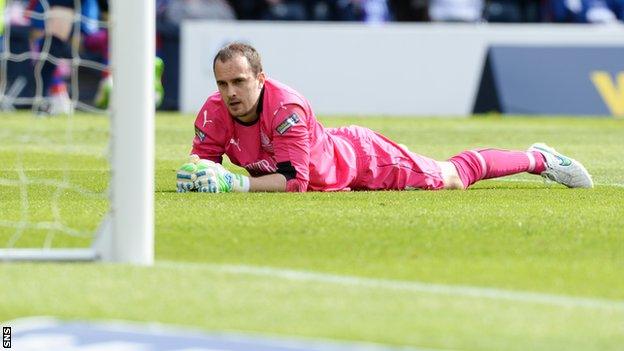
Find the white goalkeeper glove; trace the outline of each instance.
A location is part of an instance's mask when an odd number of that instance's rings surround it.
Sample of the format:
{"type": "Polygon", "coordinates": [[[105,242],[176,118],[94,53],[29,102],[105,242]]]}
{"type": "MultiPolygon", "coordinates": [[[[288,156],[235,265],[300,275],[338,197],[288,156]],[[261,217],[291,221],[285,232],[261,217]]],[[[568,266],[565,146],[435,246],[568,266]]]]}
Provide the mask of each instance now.
{"type": "Polygon", "coordinates": [[[197,170],[197,164],[190,162],[183,165],[179,169],[176,174],[177,186],[177,192],[181,193],[183,192],[196,191],[195,186],[196,175],[195,174],[197,170]]]}
{"type": "Polygon", "coordinates": [[[224,168],[221,164],[216,163],[209,160],[199,160],[196,165],[196,168],[194,184],[194,189],[200,192],[218,193],[237,192],[248,192],[249,190],[250,182],[249,177],[233,173],[224,168]]]}

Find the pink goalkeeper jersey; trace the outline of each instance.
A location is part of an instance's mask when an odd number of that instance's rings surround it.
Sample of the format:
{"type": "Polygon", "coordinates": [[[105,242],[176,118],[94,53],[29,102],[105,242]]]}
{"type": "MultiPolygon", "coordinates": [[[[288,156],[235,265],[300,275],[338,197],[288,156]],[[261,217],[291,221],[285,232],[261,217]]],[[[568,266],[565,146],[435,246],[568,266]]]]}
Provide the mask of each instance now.
{"type": "Polygon", "coordinates": [[[352,144],[346,139],[328,132],[316,119],[308,101],[300,94],[291,88],[274,80],[266,79],[258,108],[260,117],[252,123],[245,124],[231,117],[218,91],[211,95],[198,113],[195,123],[195,134],[192,152],[201,158],[221,162],[225,153],[233,163],[248,170],[252,176],[256,176],[279,172],[287,177],[287,191],[302,191],[311,190],[330,191],[347,189],[357,176],[356,153],[352,144]]]}
{"type": "Polygon", "coordinates": [[[317,121],[307,100],[291,88],[276,81],[267,79],[258,106],[259,119],[247,125],[231,117],[218,92],[210,96],[200,111],[195,122],[195,133],[192,152],[203,159],[209,159],[220,163],[225,153],[234,164],[246,168],[252,176],[280,173],[287,178],[287,191],[329,191],[355,189],[441,189],[444,185],[439,165],[432,159],[413,153],[380,134],[366,128],[355,126],[336,128],[325,128],[317,121]]]}

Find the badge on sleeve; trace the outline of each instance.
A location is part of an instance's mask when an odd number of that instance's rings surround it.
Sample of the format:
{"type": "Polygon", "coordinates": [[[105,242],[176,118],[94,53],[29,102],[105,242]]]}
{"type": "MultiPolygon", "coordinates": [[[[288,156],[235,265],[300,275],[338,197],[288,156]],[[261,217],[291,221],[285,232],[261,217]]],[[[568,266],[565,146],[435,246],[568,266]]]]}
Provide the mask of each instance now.
{"type": "Polygon", "coordinates": [[[206,137],[204,132],[202,132],[196,125],[195,128],[195,133],[198,138],[203,142],[205,138],[206,137]]]}
{"type": "Polygon", "coordinates": [[[281,135],[285,133],[287,131],[293,126],[299,122],[299,116],[295,113],[293,113],[277,126],[276,131],[281,135]]]}

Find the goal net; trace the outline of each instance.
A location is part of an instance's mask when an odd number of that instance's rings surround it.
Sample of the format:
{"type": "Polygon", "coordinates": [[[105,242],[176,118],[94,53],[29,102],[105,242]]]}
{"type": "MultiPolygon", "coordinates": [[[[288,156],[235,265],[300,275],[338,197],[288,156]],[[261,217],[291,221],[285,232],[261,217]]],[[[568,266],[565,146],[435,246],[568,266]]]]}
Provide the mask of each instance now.
{"type": "Polygon", "coordinates": [[[97,17],[98,0],[0,0],[1,17],[0,44],[0,122],[4,127],[0,129],[0,254],[0,260],[68,260],[73,261],[96,260],[149,264],[153,262],[154,79],[154,2],[150,0],[111,0],[108,20],[97,17]],[[84,50],[95,42],[102,52],[84,50]],[[111,89],[111,75],[115,83],[111,89]]]}

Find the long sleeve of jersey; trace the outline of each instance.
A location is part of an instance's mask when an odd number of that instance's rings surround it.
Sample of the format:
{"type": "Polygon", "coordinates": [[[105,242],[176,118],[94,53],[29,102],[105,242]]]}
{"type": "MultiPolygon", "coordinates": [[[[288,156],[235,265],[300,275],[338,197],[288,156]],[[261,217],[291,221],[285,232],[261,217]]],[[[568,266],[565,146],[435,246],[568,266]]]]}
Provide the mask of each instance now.
{"type": "Polygon", "coordinates": [[[276,114],[273,120],[273,138],[274,154],[277,165],[277,172],[283,174],[287,180],[287,192],[306,192],[309,180],[310,151],[311,145],[309,125],[304,112],[301,108],[295,105],[286,105],[276,114]]]}
{"type": "Polygon", "coordinates": [[[205,159],[222,164],[222,156],[225,152],[224,134],[223,131],[215,127],[216,122],[208,118],[207,113],[202,109],[198,115],[195,122],[195,136],[193,140],[193,146],[190,154],[197,154],[201,159],[205,159]]]}

